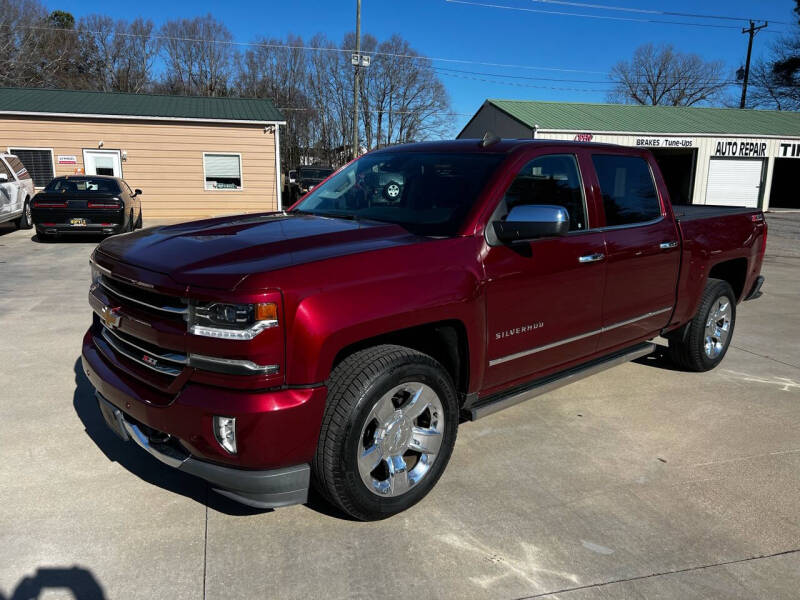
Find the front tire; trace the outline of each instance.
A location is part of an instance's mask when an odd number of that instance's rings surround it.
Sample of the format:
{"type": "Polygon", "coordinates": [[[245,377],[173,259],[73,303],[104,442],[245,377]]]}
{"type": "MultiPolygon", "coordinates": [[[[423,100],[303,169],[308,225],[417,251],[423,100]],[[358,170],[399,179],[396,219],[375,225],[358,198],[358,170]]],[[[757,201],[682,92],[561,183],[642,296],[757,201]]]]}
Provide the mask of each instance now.
{"type": "Polygon", "coordinates": [[[134,226],[134,229],[140,229],[143,227],[143,223],[142,210],[140,209],[138,217],[134,226]]]}
{"type": "Polygon", "coordinates": [[[696,314],[688,324],[668,336],[670,356],[674,363],[683,368],[691,371],[702,372],[715,368],[723,359],[730,345],[735,325],[736,311],[736,296],[729,283],[723,280],[709,278],[696,314]]]}
{"type": "Polygon", "coordinates": [[[419,501],[433,488],[447,465],[455,443],[459,415],[456,393],[450,376],[438,362],[428,355],[400,346],[382,345],[356,352],[337,365],[328,382],[328,397],[316,455],[312,465],[315,486],[331,502],[356,519],[365,520],[383,519],[408,509],[419,501]]]}

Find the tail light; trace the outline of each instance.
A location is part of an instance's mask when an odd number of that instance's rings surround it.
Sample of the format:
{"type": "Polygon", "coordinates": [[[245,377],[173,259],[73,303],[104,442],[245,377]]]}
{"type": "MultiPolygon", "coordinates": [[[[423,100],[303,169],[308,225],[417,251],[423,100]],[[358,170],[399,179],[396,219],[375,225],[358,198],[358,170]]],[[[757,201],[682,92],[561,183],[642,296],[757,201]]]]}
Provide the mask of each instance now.
{"type": "Polygon", "coordinates": [[[35,199],[34,201],[33,208],[67,208],[67,202],[63,201],[41,200],[35,199]]]}
{"type": "Polygon", "coordinates": [[[116,200],[88,200],[87,207],[91,209],[117,209],[121,207],[120,201],[116,200]]]}

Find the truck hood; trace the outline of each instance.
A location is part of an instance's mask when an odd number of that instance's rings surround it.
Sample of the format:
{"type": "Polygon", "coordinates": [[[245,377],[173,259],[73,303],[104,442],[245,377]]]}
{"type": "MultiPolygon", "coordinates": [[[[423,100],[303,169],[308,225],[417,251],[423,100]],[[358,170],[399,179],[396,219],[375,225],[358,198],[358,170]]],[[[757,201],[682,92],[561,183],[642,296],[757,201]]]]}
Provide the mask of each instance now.
{"type": "Polygon", "coordinates": [[[295,215],[288,212],[226,217],[144,229],[133,233],[111,237],[102,242],[97,251],[117,261],[168,275],[178,283],[192,286],[233,290],[250,275],[334,257],[415,243],[424,240],[397,225],[373,221],[358,221],[309,215],[295,215]]]}

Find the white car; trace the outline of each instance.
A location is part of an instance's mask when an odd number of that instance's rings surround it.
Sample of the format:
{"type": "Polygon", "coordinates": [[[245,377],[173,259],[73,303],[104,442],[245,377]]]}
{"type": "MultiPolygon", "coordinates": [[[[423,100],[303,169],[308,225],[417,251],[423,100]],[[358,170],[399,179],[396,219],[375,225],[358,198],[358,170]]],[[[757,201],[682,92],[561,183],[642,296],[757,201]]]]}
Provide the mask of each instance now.
{"type": "Polygon", "coordinates": [[[32,228],[31,211],[31,200],[34,195],[34,186],[30,175],[25,167],[16,156],[9,154],[0,154],[0,223],[13,221],[19,229],[28,229],[32,228]]]}

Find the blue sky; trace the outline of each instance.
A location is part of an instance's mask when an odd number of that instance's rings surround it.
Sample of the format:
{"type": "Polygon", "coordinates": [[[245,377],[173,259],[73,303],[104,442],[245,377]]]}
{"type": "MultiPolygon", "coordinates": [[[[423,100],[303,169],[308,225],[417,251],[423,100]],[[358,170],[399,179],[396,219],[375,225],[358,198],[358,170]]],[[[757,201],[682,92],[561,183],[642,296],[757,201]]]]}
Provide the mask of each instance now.
{"type": "MultiPolygon", "coordinates": [[[[443,0],[362,0],[362,31],[383,39],[396,32],[406,38],[419,53],[435,57],[566,70],[556,70],[435,62],[436,67],[481,73],[514,75],[521,78],[504,80],[521,85],[502,84],[491,76],[439,71],[451,97],[454,111],[465,115],[456,117],[455,134],[487,97],[594,102],[604,102],[608,85],[583,81],[604,82],[609,68],[619,60],[629,58],[636,47],[647,42],[673,44],[678,50],[696,53],[708,60],[723,60],[732,74],[745,60],[747,37],[739,32],[744,22],[668,17],[563,6],[525,0],[473,0],[480,3],[536,9],[613,16],[699,22],[738,27],[731,29],[620,21],[536,13],[454,3],[443,0]],[[547,81],[572,79],[580,82],[547,81]]],[[[146,17],[158,24],[173,18],[211,13],[227,25],[237,41],[249,41],[258,36],[284,37],[291,32],[307,38],[320,31],[338,42],[347,30],[354,30],[355,0],[340,1],[298,0],[285,2],[245,0],[174,2],[145,0],[129,3],[94,0],[44,0],[49,9],[65,9],[78,17],[96,12],[127,19],[146,17]]],[[[584,2],[632,8],[733,16],[793,22],[793,0],[710,0],[702,3],[688,0],[584,0],[584,2]]],[[[760,56],[778,35],[764,32],[755,36],[754,57],[760,56]]],[[[789,25],[771,24],[767,30],[789,30],[789,25]]]]}

